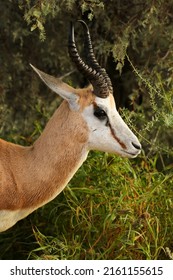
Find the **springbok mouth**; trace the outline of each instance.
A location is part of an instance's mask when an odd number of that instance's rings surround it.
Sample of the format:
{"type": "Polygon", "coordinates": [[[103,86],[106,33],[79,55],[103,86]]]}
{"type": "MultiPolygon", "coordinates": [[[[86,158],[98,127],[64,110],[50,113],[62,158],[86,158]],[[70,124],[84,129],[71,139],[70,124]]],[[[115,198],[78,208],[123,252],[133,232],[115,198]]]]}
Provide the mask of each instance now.
{"type": "Polygon", "coordinates": [[[130,157],[135,157],[141,152],[139,151],[135,153],[131,153],[124,150],[121,150],[122,152],[126,154],[132,156],[130,157]]]}

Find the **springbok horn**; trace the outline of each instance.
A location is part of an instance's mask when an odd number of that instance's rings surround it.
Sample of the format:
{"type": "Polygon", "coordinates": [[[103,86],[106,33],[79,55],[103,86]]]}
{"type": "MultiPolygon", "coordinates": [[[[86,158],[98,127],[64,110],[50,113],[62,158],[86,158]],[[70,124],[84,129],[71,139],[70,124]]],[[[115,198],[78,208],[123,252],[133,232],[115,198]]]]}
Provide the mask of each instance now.
{"type": "Polygon", "coordinates": [[[90,66],[85,63],[80,56],[77,49],[74,36],[74,26],[72,22],[71,23],[70,33],[69,35],[68,48],[69,54],[71,58],[71,59],[75,64],[77,68],[89,81],[93,86],[94,92],[95,95],[102,98],[106,98],[109,94],[109,89],[108,87],[106,78],[103,75],[103,74],[94,69],[90,66]]]}
{"type": "Polygon", "coordinates": [[[109,90],[110,93],[113,94],[113,90],[112,83],[105,69],[100,66],[96,59],[94,54],[92,45],[91,38],[88,26],[87,25],[83,20],[78,20],[83,26],[86,33],[85,40],[84,48],[85,54],[87,61],[88,64],[94,69],[98,72],[102,74],[102,75],[106,80],[109,90]]]}

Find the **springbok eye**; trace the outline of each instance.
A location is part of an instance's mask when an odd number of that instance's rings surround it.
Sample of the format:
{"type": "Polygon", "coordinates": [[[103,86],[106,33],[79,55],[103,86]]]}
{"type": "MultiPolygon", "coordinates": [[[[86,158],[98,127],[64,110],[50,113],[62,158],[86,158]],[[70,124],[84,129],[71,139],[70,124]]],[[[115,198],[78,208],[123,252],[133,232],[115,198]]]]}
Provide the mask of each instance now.
{"type": "Polygon", "coordinates": [[[94,110],[94,114],[98,119],[103,120],[108,117],[107,116],[107,115],[105,111],[99,107],[96,107],[94,110]]]}

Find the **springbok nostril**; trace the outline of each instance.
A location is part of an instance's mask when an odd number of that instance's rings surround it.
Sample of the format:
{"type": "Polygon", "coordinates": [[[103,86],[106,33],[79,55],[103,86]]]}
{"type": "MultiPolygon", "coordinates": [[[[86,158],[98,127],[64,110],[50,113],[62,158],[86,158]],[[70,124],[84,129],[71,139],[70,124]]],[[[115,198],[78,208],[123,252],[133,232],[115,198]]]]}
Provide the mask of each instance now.
{"type": "Polygon", "coordinates": [[[132,144],[136,149],[141,150],[141,145],[139,144],[135,144],[133,141],[132,144]]]}

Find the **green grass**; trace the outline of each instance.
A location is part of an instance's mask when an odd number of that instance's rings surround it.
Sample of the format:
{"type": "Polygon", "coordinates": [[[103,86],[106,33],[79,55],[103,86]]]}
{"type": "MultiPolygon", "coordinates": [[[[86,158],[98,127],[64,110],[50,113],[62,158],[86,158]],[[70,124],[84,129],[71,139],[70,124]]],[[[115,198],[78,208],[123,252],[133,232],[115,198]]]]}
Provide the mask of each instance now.
{"type": "Polygon", "coordinates": [[[173,213],[173,174],[169,168],[160,172],[156,169],[157,158],[149,159],[144,155],[132,160],[122,158],[112,155],[96,152],[92,152],[87,160],[73,178],[62,194],[61,194],[53,201],[35,212],[27,218],[17,223],[16,226],[0,235],[0,255],[1,259],[108,259],[170,259],[172,254],[173,234],[173,225],[172,221],[173,213]]]}

